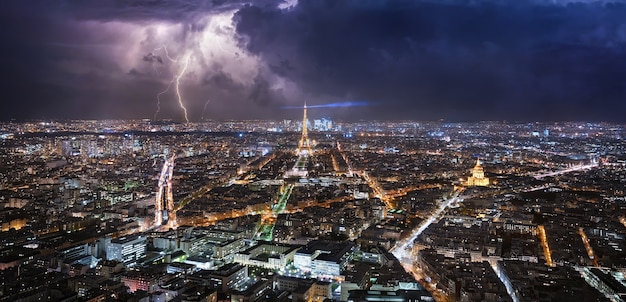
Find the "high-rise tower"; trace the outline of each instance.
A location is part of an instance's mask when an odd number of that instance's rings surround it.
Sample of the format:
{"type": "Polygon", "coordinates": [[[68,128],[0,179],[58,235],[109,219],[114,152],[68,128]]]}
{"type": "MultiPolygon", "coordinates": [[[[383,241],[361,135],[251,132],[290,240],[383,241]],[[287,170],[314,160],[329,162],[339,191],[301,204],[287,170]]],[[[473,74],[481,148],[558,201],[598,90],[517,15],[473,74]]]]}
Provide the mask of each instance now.
{"type": "Polygon", "coordinates": [[[302,125],[302,133],[301,138],[299,142],[298,149],[298,153],[301,155],[307,155],[311,153],[311,150],[310,141],[308,137],[307,120],[307,106],[305,101],[304,107],[304,111],[302,125]]]}

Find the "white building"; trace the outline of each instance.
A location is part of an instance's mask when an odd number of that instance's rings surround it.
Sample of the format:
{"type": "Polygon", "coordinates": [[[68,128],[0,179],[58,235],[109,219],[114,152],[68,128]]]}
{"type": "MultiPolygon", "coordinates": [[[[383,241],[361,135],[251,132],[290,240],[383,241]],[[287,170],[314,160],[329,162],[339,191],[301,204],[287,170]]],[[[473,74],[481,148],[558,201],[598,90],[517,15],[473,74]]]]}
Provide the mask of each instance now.
{"type": "Polygon", "coordinates": [[[146,256],[147,242],[147,237],[140,235],[135,235],[131,236],[127,236],[114,239],[106,246],[106,252],[107,260],[117,260],[128,266],[134,265],[140,259],[146,256]]]}
{"type": "Polygon", "coordinates": [[[297,250],[297,247],[288,245],[274,244],[267,244],[263,243],[252,247],[244,251],[237,253],[234,258],[234,262],[240,263],[244,265],[261,267],[271,269],[284,269],[288,263],[292,261],[297,250]]]}
{"type": "Polygon", "coordinates": [[[341,278],[341,273],[345,268],[351,259],[356,248],[351,242],[334,243],[319,241],[313,241],[301,248],[294,254],[294,266],[304,272],[310,272],[313,277],[332,278],[341,278]]]}

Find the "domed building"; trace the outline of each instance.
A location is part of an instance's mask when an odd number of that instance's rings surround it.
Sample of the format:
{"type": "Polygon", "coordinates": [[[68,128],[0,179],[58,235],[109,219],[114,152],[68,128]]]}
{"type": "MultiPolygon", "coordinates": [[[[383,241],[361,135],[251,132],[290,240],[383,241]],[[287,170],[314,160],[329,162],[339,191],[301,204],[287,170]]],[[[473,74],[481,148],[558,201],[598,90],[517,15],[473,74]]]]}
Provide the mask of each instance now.
{"type": "Polygon", "coordinates": [[[477,159],[476,164],[472,170],[471,169],[472,176],[468,178],[466,185],[469,186],[488,186],[490,183],[489,178],[485,177],[484,174],[484,170],[481,164],[480,159],[477,159]]]}

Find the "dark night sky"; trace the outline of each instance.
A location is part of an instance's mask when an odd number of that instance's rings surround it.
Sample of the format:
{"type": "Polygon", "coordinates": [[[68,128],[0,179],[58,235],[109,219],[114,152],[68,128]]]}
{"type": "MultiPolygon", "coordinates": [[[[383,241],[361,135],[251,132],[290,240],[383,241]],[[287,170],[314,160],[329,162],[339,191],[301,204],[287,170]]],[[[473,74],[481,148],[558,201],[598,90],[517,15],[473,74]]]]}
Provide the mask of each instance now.
{"type": "Polygon", "coordinates": [[[301,0],[297,1],[157,0],[114,0],[70,1],[21,0],[0,2],[0,36],[4,42],[0,52],[4,61],[0,69],[3,107],[0,119],[51,118],[152,118],[157,110],[157,93],[171,88],[160,96],[159,118],[184,118],[175,96],[177,83],[190,120],[211,119],[298,118],[300,111],[280,109],[285,106],[342,102],[370,102],[371,106],[311,110],[311,115],[345,119],[399,119],[464,121],[483,120],[552,121],[573,120],[626,122],[626,5],[625,1],[507,0],[301,0]]]}

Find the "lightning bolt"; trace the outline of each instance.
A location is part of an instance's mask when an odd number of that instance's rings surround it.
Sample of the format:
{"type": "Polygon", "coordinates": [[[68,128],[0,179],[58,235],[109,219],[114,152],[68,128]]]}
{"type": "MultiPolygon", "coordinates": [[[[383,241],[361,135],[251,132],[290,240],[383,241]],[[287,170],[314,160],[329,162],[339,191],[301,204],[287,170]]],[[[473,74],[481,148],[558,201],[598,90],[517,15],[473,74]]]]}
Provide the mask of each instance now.
{"type": "Polygon", "coordinates": [[[152,67],[156,74],[160,74],[160,72],[157,68],[157,63],[159,63],[163,64],[163,61],[161,57],[155,54],[163,50],[164,53],[166,58],[171,62],[177,63],[177,59],[172,58],[169,54],[169,52],[166,46],[162,45],[161,47],[156,48],[151,52],[147,55],[151,57],[151,63],[152,67]]]}
{"type": "MultiPolygon", "coordinates": [[[[168,84],[165,90],[162,91],[157,94],[157,108],[153,119],[156,120],[161,108],[160,107],[160,102],[161,104],[160,98],[164,93],[168,92],[174,82],[175,82],[176,78],[175,76],[168,84]]],[[[159,47],[154,49],[152,53],[156,53],[162,50],[163,50],[165,56],[169,61],[173,63],[177,63],[178,61],[177,59],[173,58],[169,55],[169,52],[166,45],[163,45],[159,47]]],[[[156,68],[155,62],[153,60],[152,65],[152,66],[156,73],[160,75],[160,73],[156,68]]]]}
{"type": "Polygon", "coordinates": [[[202,112],[201,120],[204,120],[204,114],[208,105],[210,101],[210,99],[208,99],[205,104],[202,112]]]}
{"type": "MultiPolygon", "coordinates": [[[[156,120],[161,109],[161,102],[160,97],[164,94],[168,92],[174,83],[178,103],[182,110],[183,110],[185,121],[189,122],[188,116],[187,109],[184,104],[182,99],[182,95],[180,89],[180,83],[181,79],[185,74],[189,64],[190,59],[190,55],[187,55],[183,61],[183,64],[181,69],[178,73],[174,75],[172,79],[168,84],[165,90],[162,91],[157,94],[157,108],[153,119],[156,120]]],[[[170,56],[166,46],[164,45],[154,49],[153,54],[161,50],[165,53],[165,57],[172,63],[179,63],[178,59],[173,58],[170,56]]],[[[158,73],[158,71],[155,66],[154,61],[152,64],[153,69],[158,73]]]]}
{"type": "Polygon", "coordinates": [[[190,56],[188,55],[187,55],[185,61],[184,59],[184,64],[181,71],[176,75],[175,80],[175,85],[176,93],[179,105],[182,109],[184,114],[184,117],[187,123],[189,122],[187,111],[187,108],[184,106],[180,90],[180,80],[185,73],[188,66],[190,60],[190,56]]]}
{"type": "Polygon", "coordinates": [[[153,70],[154,70],[156,74],[160,74],[160,73],[156,67],[156,63],[154,61],[151,63],[153,70]]]}
{"type": "Polygon", "coordinates": [[[157,94],[157,107],[153,120],[156,120],[161,108],[160,107],[160,99],[161,95],[169,91],[170,87],[171,87],[175,80],[175,78],[173,78],[169,83],[166,89],[162,91],[157,94]]]}
{"type": "Polygon", "coordinates": [[[171,57],[170,56],[166,46],[164,45],[162,45],[162,46],[155,49],[154,52],[156,52],[162,49],[163,49],[166,56],[171,62],[178,62],[177,59],[175,59],[171,57]]]}

